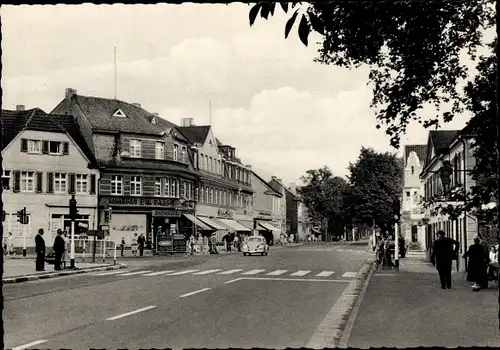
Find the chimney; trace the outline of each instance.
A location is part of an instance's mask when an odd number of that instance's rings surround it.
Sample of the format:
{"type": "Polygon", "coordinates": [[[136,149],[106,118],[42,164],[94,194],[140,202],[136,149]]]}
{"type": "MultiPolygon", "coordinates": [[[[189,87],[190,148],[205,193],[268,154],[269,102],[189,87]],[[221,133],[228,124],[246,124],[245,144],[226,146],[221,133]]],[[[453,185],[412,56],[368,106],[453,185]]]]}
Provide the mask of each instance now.
{"type": "Polygon", "coordinates": [[[252,166],[250,165],[245,165],[246,168],[250,170],[252,170],[252,166]]]}
{"type": "Polygon", "coordinates": [[[296,193],[297,184],[296,186],[296,184],[292,182],[292,183],[289,184],[289,188],[292,192],[296,193]]]}
{"type": "Polygon", "coordinates": [[[25,105],[16,105],[16,111],[25,111],[25,105]]]}
{"type": "Polygon", "coordinates": [[[188,127],[193,126],[193,118],[181,118],[181,127],[188,127]]]}
{"type": "Polygon", "coordinates": [[[154,114],[152,115],[159,117],[159,113],[155,112],[151,114],[154,114]]]}
{"type": "Polygon", "coordinates": [[[132,105],[136,107],[141,108],[141,104],[136,102],[132,103],[132,105]]]}
{"type": "Polygon", "coordinates": [[[65,93],[65,97],[66,99],[70,99],[75,95],[77,94],[77,90],[70,88],[66,88],[65,93]]]}
{"type": "Polygon", "coordinates": [[[278,180],[276,176],[272,176],[271,179],[274,180],[278,180]]]}

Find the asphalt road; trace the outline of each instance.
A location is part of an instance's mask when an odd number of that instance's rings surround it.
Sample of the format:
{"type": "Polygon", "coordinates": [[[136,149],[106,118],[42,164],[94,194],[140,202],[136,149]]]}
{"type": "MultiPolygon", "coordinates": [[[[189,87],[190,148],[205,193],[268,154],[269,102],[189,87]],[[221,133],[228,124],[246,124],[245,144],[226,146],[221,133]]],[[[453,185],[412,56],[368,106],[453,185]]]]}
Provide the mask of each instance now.
{"type": "Polygon", "coordinates": [[[367,259],[372,257],[364,245],[345,246],[341,243],[323,243],[280,249],[271,249],[270,255],[245,257],[241,254],[177,258],[151,259],[131,262],[128,269],[103,273],[87,274],[4,286],[5,308],[4,314],[5,344],[7,348],[30,345],[40,348],[119,348],[258,347],[277,348],[306,346],[322,321],[367,259]]]}

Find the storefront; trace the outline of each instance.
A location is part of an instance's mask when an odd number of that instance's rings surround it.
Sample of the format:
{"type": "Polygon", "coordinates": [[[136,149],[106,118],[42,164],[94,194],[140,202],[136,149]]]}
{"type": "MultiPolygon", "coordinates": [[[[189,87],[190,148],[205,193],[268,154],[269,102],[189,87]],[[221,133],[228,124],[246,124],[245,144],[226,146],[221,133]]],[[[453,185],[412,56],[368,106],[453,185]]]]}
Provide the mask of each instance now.
{"type": "Polygon", "coordinates": [[[268,222],[261,220],[255,220],[256,230],[258,230],[261,235],[266,238],[266,240],[270,245],[274,242],[278,241],[282,232],[281,231],[281,230],[275,227],[270,223],[272,222],[268,222]]]}
{"type": "Polygon", "coordinates": [[[195,202],[183,199],[127,196],[100,196],[99,201],[99,207],[101,214],[100,226],[109,225],[110,239],[118,243],[123,239],[127,245],[131,244],[134,237],[138,237],[142,233],[146,237],[147,247],[158,253],[168,253],[185,252],[185,241],[194,230],[194,225],[190,219],[182,214],[195,214],[195,202]],[[103,211],[111,207],[111,219],[109,223],[104,221],[103,211]]]}

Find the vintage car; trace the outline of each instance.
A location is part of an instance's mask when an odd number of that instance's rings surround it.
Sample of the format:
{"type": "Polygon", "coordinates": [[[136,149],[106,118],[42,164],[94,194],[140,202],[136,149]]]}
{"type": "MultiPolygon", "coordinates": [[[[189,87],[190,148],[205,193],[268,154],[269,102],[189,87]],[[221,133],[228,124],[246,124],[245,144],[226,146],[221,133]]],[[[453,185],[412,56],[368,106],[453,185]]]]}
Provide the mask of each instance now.
{"type": "Polygon", "coordinates": [[[244,242],[241,250],[242,250],[244,256],[254,254],[267,255],[269,251],[269,247],[264,237],[260,236],[254,236],[250,237],[244,242]]]}

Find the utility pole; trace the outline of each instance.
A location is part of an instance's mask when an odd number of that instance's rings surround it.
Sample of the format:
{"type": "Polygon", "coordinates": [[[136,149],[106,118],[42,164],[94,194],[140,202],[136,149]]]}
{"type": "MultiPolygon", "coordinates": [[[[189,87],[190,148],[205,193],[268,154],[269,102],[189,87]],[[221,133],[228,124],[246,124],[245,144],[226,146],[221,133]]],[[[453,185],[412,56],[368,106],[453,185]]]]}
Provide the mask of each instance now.
{"type": "Polygon", "coordinates": [[[396,270],[399,270],[399,224],[400,218],[401,204],[399,198],[395,198],[393,201],[393,205],[394,225],[394,233],[395,255],[395,266],[396,270]]]}
{"type": "Polygon", "coordinates": [[[114,97],[115,101],[117,97],[117,69],[116,52],[116,47],[114,47],[114,97]]]}
{"type": "Polygon", "coordinates": [[[75,221],[77,217],[78,213],[77,204],[74,193],[72,196],[70,200],[69,201],[69,205],[71,224],[71,232],[70,253],[70,268],[73,269],[75,268],[75,221]]]}

